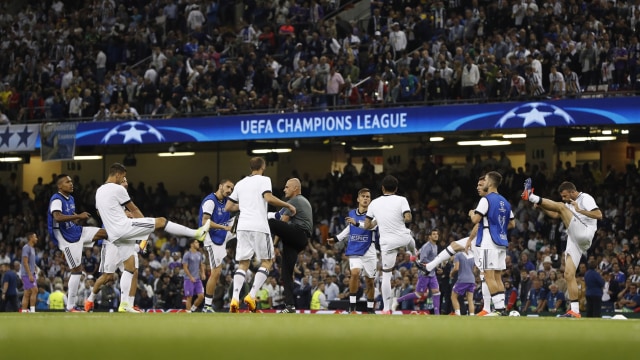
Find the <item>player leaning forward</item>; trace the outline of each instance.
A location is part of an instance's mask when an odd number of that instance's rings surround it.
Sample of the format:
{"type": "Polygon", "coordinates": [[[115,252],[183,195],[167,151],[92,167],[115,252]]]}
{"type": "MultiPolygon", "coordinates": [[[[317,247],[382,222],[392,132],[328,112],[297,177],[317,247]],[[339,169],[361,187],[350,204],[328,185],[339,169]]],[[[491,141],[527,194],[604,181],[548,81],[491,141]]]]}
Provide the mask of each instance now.
{"type": "Polygon", "coordinates": [[[155,218],[144,217],[142,213],[130,198],[126,189],[122,185],[127,172],[123,164],[116,163],[110,166],[108,178],[104,184],[97,189],[96,196],[96,207],[109,237],[104,243],[104,273],[113,276],[119,263],[124,263],[124,270],[120,279],[121,295],[120,309],[127,312],[138,312],[129,301],[129,294],[132,287],[134,270],[138,267],[136,253],[138,248],[136,241],[146,240],[155,229],[161,229],[171,234],[194,238],[203,241],[209,228],[209,221],[196,230],[172,222],[163,217],[155,218]],[[132,218],[126,216],[123,206],[129,211],[132,218]]]}

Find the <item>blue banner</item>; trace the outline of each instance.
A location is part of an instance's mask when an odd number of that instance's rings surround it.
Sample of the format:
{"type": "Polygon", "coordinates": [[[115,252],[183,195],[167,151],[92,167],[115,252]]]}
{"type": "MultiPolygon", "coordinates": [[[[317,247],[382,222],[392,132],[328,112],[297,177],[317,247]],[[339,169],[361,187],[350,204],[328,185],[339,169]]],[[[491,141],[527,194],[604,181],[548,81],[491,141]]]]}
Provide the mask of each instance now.
{"type": "Polygon", "coordinates": [[[371,135],[482,130],[522,129],[541,127],[608,125],[627,125],[640,122],[639,111],[639,99],[634,97],[579,100],[566,100],[513,103],[498,103],[467,105],[434,106],[336,111],[241,115],[118,122],[91,122],[77,124],[76,145],[103,145],[184,142],[208,142],[242,140],[301,138],[337,136],[371,135]]]}
{"type": "Polygon", "coordinates": [[[0,126],[0,153],[26,151],[32,151],[36,147],[39,129],[39,125],[35,124],[33,125],[12,125],[0,126]]]}

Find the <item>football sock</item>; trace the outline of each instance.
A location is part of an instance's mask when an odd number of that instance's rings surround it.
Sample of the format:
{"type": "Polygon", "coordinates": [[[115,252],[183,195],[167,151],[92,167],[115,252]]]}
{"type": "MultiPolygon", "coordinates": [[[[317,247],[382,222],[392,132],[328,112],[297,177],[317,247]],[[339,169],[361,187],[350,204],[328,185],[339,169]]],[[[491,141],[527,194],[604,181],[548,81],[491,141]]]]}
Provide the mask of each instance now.
{"type": "Polygon", "coordinates": [[[257,291],[260,289],[266,280],[268,276],[269,271],[265,268],[264,267],[260,267],[254,277],[253,285],[250,291],[250,295],[254,300],[256,297],[257,291]]]}
{"type": "Polygon", "coordinates": [[[94,302],[96,294],[95,295],[92,291],[87,299],[88,301],[93,302],[94,302]]]}
{"type": "Polygon", "coordinates": [[[34,313],[36,312],[35,307],[36,306],[30,306],[30,307],[29,309],[30,313],[34,313]]]}
{"type": "Polygon", "coordinates": [[[488,312],[492,311],[491,310],[491,301],[492,299],[488,286],[485,281],[483,275],[481,275],[481,283],[482,289],[481,287],[483,299],[483,310],[485,310],[488,312]]]}
{"type": "Polygon", "coordinates": [[[245,271],[241,270],[237,270],[234,274],[233,283],[233,292],[232,299],[237,300],[239,300],[239,293],[245,281],[246,273],[245,271]]]}
{"type": "Polygon", "coordinates": [[[77,298],[81,277],[81,273],[71,273],[68,283],[68,292],[67,310],[71,310],[76,306],[77,298]]]}
{"type": "Polygon", "coordinates": [[[542,201],[541,200],[540,196],[536,195],[532,193],[530,194],[529,195],[529,200],[531,203],[538,204],[542,201]]]}
{"type": "Polygon", "coordinates": [[[206,306],[212,306],[212,296],[205,295],[205,301],[204,299],[205,305],[206,306]]]}
{"type": "Polygon", "coordinates": [[[410,300],[414,300],[419,298],[422,297],[414,292],[407,294],[398,298],[397,297],[397,302],[399,303],[410,300]]]}
{"type": "Polygon", "coordinates": [[[356,294],[349,293],[349,309],[350,311],[354,311],[356,310],[356,306],[357,298],[356,294]]]}
{"type": "Polygon", "coordinates": [[[391,280],[392,275],[391,272],[383,271],[382,276],[381,290],[383,301],[383,311],[389,311],[391,308],[392,295],[391,280]]]}
{"type": "Polygon", "coordinates": [[[446,249],[440,252],[433,261],[429,262],[426,266],[427,271],[431,271],[444,262],[449,259],[455,254],[455,250],[449,245],[446,249]]]}
{"type": "MultiPolygon", "coordinates": [[[[129,303],[129,292],[131,288],[131,284],[133,277],[133,273],[130,272],[125,270],[126,271],[123,271],[120,279],[121,301],[121,303],[129,303]]],[[[128,305],[131,306],[131,304],[128,305]]]]}
{"type": "Polygon", "coordinates": [[[374,309],[375,304],[373,299],[367,299],[367,310],[369,311],[373,311],[374,309]]]}
{"type": "Polygon", "coordinates": [[[196,230],[192,229],[189,228],[179,224],[169,221],[168,221],[166,225],[164,230],[169,233],[176,235],[190,237],[194,237],[196,232],[196,230]]]}
{"type": "Polygon", "coordinates": [[[579,306],[579,301],[577,300],[571,300],[570,303],[570,310],[574,312],[575,313],[580,313],[579,306]]]}
{"type": "Polygon", "coordinates": [[[505,297],[504,292],[499,292],[494,294],[493,295],[492,293],[491,298],[494,304],[496,311],[500,310],[504,310],[505,307],[504,302],[505,297]]]}
{"type": "Polygon", "coordinates": [[[436,315],[440,315],[440,306],[441,294],[439,293],[437,294],[432,295],[432,299],[434,308],[434,314],[436,315]]]}

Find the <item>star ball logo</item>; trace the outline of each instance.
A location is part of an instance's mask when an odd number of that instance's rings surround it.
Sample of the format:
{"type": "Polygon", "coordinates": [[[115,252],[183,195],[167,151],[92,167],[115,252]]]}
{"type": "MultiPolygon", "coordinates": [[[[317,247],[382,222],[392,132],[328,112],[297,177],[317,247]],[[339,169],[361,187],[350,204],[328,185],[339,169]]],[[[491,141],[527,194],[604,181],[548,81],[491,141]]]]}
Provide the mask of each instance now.
{"type": "Polygon", "coordinates": [[[562,109],[554,105],[541,102],[532,102],[514,108],[510,110],[498,120],[495,126],[497,128],[518,126],[521,124],[522,128],[537,126],[545,127],[551,125],[571,125],[576,123],[572,116],[562,109]]]}
{"type": "Polygon", "coordinates": [[[131,121],[124,123],[117,126],[108,131],[106,135],[102,138],[101,143],[106,144],[121,143],[119,144],[136,143],[144,143],[161,142],[165,141],[164,135],[158,130],[149,124],[138,121],[131,121]]]}

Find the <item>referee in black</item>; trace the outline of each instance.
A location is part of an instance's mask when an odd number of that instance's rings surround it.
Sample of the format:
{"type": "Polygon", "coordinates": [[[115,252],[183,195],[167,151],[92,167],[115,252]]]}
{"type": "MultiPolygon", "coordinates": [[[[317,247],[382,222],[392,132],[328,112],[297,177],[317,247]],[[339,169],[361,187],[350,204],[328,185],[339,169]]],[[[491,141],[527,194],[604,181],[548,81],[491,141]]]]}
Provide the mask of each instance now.
{"type": "Polygon", "coordinates": [[[295,178],[291,178],[286,183],[284,190],[285,196],[288,200],[296,209],[296,213],[292,216],[288,209],[283,208],[280,212],[269,213],[269,224],[272,235],[277,236],[282,243],[283,250],[282,253],[281,276],[282,280],[285,300],[285,307],[280,313],[295,313],[295,301],[293,293],[293,272],[297,259],[299,253],[305,249],[309,242],[313,227],[312,207],[309,202],[301,193],[301,183],[299,179],[295,178]]]}

